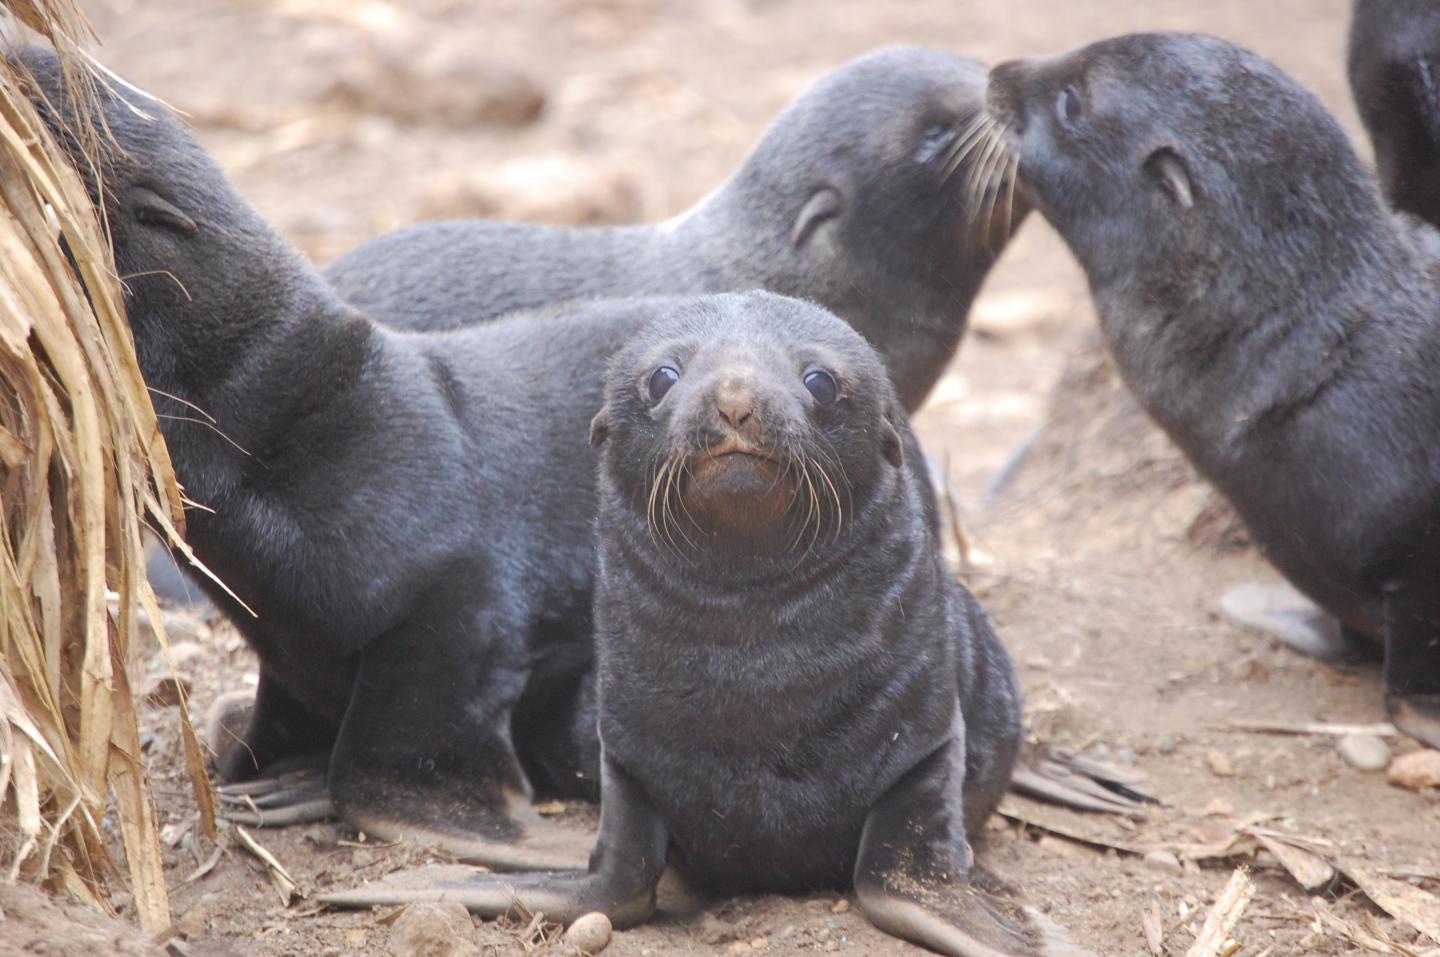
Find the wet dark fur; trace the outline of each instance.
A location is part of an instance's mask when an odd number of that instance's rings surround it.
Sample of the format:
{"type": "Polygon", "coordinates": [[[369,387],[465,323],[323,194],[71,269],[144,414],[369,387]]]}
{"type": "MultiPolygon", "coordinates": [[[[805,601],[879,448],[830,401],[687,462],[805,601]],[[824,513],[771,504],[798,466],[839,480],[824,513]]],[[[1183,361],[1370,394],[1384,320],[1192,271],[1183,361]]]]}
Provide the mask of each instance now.
{"type": "Polygon", "coordinates": [[[1429,694],[1440,681],[1440,492],[1440,277],[1434,232],[1386,209],[1340,127],[1311,95],[1267,61],[1221,40],[1202,36],[1136,35],[1098,42],[1053,60],[1001,64],[991,72],[990,109],[1009,125],[1029,193],[1086,269],[1105,339],[1127,384],[1198,468],[1230,498],[1272,561],[1294,584],[1356,632],[1385,642],[1387,689],[1429,694]],[[1077,89],[1084,105],[1073,121],[1063,120],[1065,87],[1077,89]]]}
{"type": "Polygon", "coordinates": [[[1348,75],[1356,106],[1374,145],[1378,176],[1387,199],[1398,209],[1417,215],[1433,225],[1440,225],[1440,6],[1429,0],[1356,0],[1353,6],[1348,49],[1348,75]]]}
{"type": "Polygon", "coordinates": [[[850,329],[815,307],[759,293],[721,297],[656,323],[615,357],[607,377],[607,406],[595,422],[602,442],[599,531],[601,567],[596,606],[603,753],[637,780],[670,829],[672,861],[696,884],[718,892],[796,891],[850,886],[865,817],[897,780],[958,735],[965,743],[965,781],[954,781],[955,819],[972,835],[1005,791],[1020,736],[1018,697],[1010,663],[974,598],[947,572],[936,545],[923,462],[899,453],[908,427],[878,358],[850,329]],[[820,495],[822,533],[812,536],[812,507],[796,470],[787,473],[802,491],[770,548],[740,555],[674,504],[672,528],[655,527],[650,495],[660,461],[721,441],[713,423],[715,389],[737,377],[753,384],[758,422],[772,449],[799,452],[823,466],[840,491],[836,500],[820,495]],[[844,397],[831,411],[817,407],[801,383],[808,367],[833,370],[844,397]],[[658,405],[648,400],[645,381],[659,364],[680,368],[683,378],[658,405]]]}
{"type": "MultiPolygon", "coordinates": [[[[601,400],[600,364],[650,312],[644,305],[619,305],[537,323],[503,321],[458,333],[408,334],[381,327],[339,297],[237,194],[211,159],[163,106],[134,94],[135,110],[104,93],[103,116],[120,147],[106,150],[97,175],[80,156],[93,195],[101,188],[140,366],[152,392],[178,478],[190,500],[187,537],[202,560],[256,613],[252,616],[214,586],[207,589],[260,655],[262,726],[252,727],[250,745],[221,757],[226,776],[247,777],[310,749],[329,754],[330,790],[342,812],[386,810],[403,820],[413,799],[451,804],[450,827],[506,837],[504,815],[474,814],[527,785],[514,753],[517,741],[536,783],[558,793],[593,794],[593,780],[576,779],[577,766],[543,767],[546,742],[569,755],[576,724],[593,739],[586,717],[569,711],[592,660],[593,476],[573,463],[588,456],[588,425],[601,400]]],[[[69,112],[53,55],[32,49],[20,55],[55,108],[42,108],[48,122],[59,125],[69,112]]]]}
{"type": "Polygon", "coordinates": [[[900,48],[873,53],[830,73],[780,116],[735,177],[685,215],[663,225],[613,228],[562,228],[471,220],[418,225],[375,239],[333,264],[326,275],[347,299],[383,322],[409,329],[452,329],[521,309],[598,296],[734,291],[761,288],[818,302],[851,323],[883,354],[907,409],[918,408],[958,348],[972,300],[1024,208],[1002,217],[1007,191],[997,182],[980,212],[966,204],[971,165],[944,177],[948,150],[983,103],[984,67],[974,60],[921,49],[900,48]],[[986,228],[973,221],[987,213],[995,222],[986,228]]]}

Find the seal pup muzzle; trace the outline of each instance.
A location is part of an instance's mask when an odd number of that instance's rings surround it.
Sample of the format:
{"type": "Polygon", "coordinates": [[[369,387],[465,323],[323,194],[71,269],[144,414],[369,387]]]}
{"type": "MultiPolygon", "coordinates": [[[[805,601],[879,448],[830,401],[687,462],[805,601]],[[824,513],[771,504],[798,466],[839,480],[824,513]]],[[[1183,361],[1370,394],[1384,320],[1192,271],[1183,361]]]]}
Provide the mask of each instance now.
{"type": "Polygon", "coordinates": [[[853,888],[868,919],[892,934],[956,955],[1029,954],[1047,946],[1028,915],[976,886],[969,843],[1005,789],[1020,741],[1019,699],[1010,662],[973,597],[948,573],[938,552],[923,473],[900,405],[879,358],[851,328],[815,306],[762,293],[708,297],[669,312],[619,352],[608,368],[605,404],[592,425],[592,442],[600,447],[599,576],[596,607],[603,781],[600,831],[588,871],[545,875],[477,875],[468,880],[377,885],[325,897],[330,904],[365,905],[421,899],[453,900],[486,915],[504,914],[517,901],[562,921],[601,909],[621,928],[645,921],[654,910],[656,885],[667,859],[691,885],[717,895],[853,888]]]}
{"type": "Polygon", "coordinates": [[[1201,472],[1229,498],[1272,562],[1296,586],[1350,630],[1383,646],[1386,709],[1399,728],[1432,746],[1440,746],[1440,417],[1439,242],[1431,229],[1387,210],[1341,129],[1317,100],[1271,63],[1226,41],[1200,35],[1139,34],[1102,41],[1053,59],[1002,63],[990,73],[989,106],[1019,159],[1023,188],[1085,268],[1105,341],[1127,386],[1201,472]]]}

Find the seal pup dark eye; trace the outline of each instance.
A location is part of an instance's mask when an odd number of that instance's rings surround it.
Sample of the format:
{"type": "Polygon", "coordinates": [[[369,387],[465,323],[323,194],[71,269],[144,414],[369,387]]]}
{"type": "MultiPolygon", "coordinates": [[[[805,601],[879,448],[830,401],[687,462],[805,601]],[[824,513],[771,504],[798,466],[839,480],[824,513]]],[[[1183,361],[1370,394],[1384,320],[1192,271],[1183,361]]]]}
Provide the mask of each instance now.
{"type": "Polygon", "coordinates": [[[647,387],[650,399],[655,402],[659,402],[671,388],[680,378],[679,372],[670,366],[663,366],[656,369],[649,378],[647,387]]]}
{"type": "Polygon", "coordinates": [[[803,380],[804,385],[818,404],[822,406],[832,405],[839,397],[838,387],[833,377],[827,372],[823,370],[815,370],[806,374],[803,380]]]}
{"type": "Polygon", "coordinates": [[[1076,123],[1084,117],[1085,110],[1083,98],[1077,88],[1072,85],[1062,89],[1057,97],[1055,108],[1057,117],[1061,123],[1068,126],[1076,123]]]}
{"type": "Polygon", "coordinates": [[[144,187],[133,187],[130,196],[131,209],[137,221],[143,224],[160,227],[187,235],[193,234],[199,230],[197,224],[179,208],[155,192],[144,187]]]}

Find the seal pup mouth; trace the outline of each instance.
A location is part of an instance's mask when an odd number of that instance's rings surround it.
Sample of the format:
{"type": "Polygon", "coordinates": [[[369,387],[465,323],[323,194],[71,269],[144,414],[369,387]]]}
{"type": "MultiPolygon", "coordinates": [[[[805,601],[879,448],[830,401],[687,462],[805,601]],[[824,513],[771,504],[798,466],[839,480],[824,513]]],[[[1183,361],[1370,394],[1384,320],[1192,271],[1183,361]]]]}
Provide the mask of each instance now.
{"type": "Polygon", "coordinates": [[[686,460],[678,498],[685,513],[712,541],[731,540],[748,548],[774,544],[775,537],[787,529],[787,517],[800,495],[798,473],[768,448],[732,434],[692,455],[686,460]]]}

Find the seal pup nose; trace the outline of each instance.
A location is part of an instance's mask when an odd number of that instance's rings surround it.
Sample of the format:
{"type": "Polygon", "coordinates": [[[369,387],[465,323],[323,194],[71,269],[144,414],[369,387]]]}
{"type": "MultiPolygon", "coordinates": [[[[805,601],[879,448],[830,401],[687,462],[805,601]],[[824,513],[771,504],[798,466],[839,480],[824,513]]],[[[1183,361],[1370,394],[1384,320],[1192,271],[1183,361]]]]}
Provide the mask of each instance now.
{"type": "Polygon", "coordinates": [[[755,415],[755,403],[752,390],[742,385],[734,383],[726,383],[717,390],[714,401],[718,420],[731,430],[747,438],[760,439],[758,424],[755,415]]]}
{"type": "Polygon", "coordinates": [[[1014,127],[1020,117],[1018,109],[1026,74],[1032,65],[1029,59],[1012,59],[996,65],[990,70],[986,94],[986,108],[993,116],[1014,127]]]}

